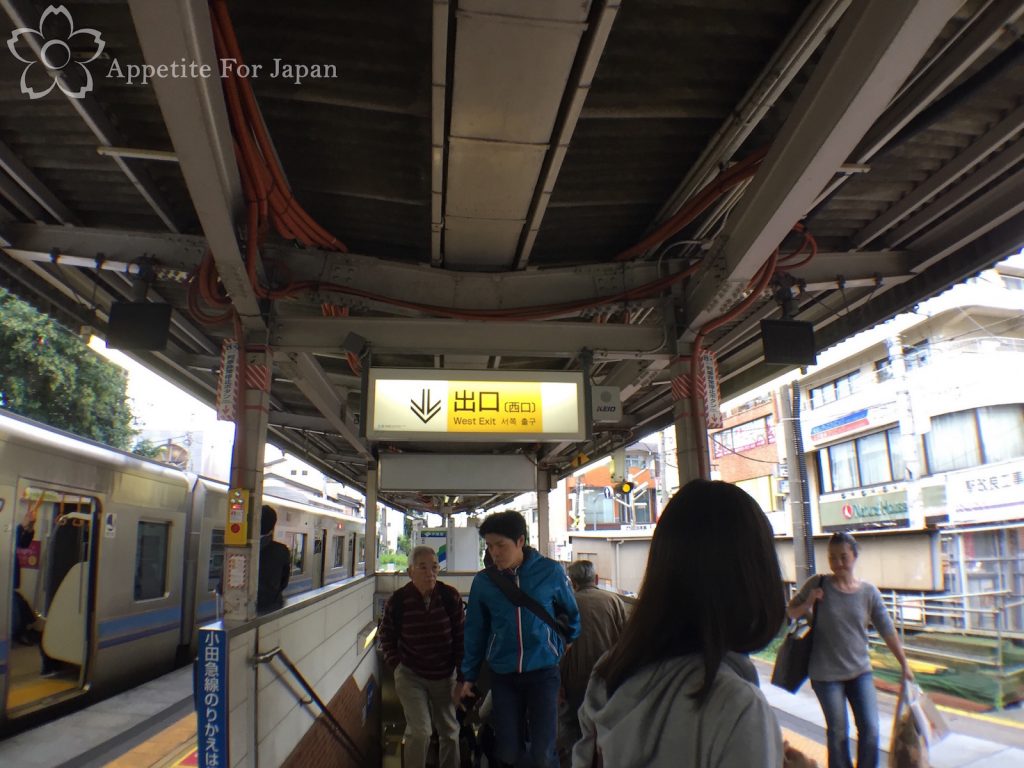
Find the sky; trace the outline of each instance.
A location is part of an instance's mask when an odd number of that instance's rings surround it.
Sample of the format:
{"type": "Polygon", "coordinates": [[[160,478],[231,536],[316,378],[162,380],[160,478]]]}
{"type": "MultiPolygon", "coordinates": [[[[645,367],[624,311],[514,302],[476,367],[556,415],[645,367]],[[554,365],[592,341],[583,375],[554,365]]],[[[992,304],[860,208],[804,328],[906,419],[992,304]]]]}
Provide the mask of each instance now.
{"type": "Polygon", "coordinates": [[[125,370],[128,378],[127,393],[131,409],[136,419],[135,429],[147,431],[170,432],[168,436],[177,443],[182,441],[188,432],[202,433],[204,458],[202,474],[226,481],[230,465],[230,455],[234,437],[234,423],[217,420],[215,410],[130,358],[121,351],[107,348],[105,342],[97,336],[92,336],[90,347],[125,370]]]}

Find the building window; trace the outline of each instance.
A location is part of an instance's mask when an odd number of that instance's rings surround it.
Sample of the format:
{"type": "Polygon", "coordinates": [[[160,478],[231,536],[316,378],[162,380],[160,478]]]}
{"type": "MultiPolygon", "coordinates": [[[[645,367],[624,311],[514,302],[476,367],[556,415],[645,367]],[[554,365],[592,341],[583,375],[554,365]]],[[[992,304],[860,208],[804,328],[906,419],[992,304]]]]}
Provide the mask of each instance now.
{"type": "Polygon", "coordinates": [[[893,374],[891,364],[888,358],[883,358],[874,362],[875,377],[877,382],[881,382],[890,380],[893,378],[893,374]]]}
{"type": "Polygon", "coordinates": [[[1020,277],[1007,275],[999,275],[1006,289],[1020,291],[1024,291],[1024,277],[1020,277]]]}
{"type": "Polygon", "coordinates": [[[755,420],[744,423],[716,433],[711,436],[714,457],[718,458],[733,452],[739,453],[751,450],[755,448],[775,443],[774,429],[769,415],[755,420]]]}
{"type": "Polygon", "coordinates": [[[857,440],[857,464],[859,471],[859,478],[862,485],[880,484],[890,481],[892,477],[889,461],[887,438],[885,433],[877,433],[857,440]]]}
{"type": "Polygon", "coordinates": [[[138,601],[164,597],[166,590],[166,567],[170,525],[166,523],[140,522],[137,529],[137,539],[134,592],[134,599],[138,601]]]}
{"type": "Polygon", "coordinates": [[[946,472],[1009,459],[1024,455],[1024,407],[1017,405],[1002,405],[946,414],[931,418],[931,430],[925,437],[925,449],[930,473],[946,472]]]}
{"type": "Polygon", "coordinates": [[[1024,407],[1017,405],[1003,405],[1005,406],[985,407],[978,410],[980,431],[985,463],[991,463],[1003,461],[1024,455],[1024,407]]]}
{"type": "Polygon", "coordinates": [[[903,349],[903,353],[906,364],[907,370],[911,370],[917,368],[927,365],[930,359],[930,342],[926,339],[917,344],[911,345],[904,345],[903,349]]]}
{"type": "Polygon", "coordinates": [[[334,549],[333,568],[340,568],[344,566],[344,557],[345,553],[344,540],[345,536],[333,536],[334,549]]]}
{"type": "Polygon", "coordinates": [[[631,454],[626,456],[626,468],[632,468],[643,469],[647,468],[647,459],[644,455],[638,454],[631,454]]]}
{"type": "Polygon", "coordinates": [[[832,445],[822,450],[819,456],[821,464],[819,478],[824,493],[882,484],[904,478],[904,464],[900,448],[898,427],[832,445]]]}
{"type": "Polygon", "coordinates": [[[301,574],[304,570],[304,566],[306,542],[306,534],[302,533],[294,533],[291,547],[292,561],[292,574],[301,574]]]}
{"type": "Polygon", "coordinates": [[[211,545],[207,587],[211,591],[216,590],[222,579],[224,555],[224,529],[215,528],[211,532],[211,545]]]}
{"type": "Polygon", "coordinates": [[[811,408],[817,408],[859,391],[860,370],[856,370],[818,387],[811,388],[810,393],[811,408]]]}

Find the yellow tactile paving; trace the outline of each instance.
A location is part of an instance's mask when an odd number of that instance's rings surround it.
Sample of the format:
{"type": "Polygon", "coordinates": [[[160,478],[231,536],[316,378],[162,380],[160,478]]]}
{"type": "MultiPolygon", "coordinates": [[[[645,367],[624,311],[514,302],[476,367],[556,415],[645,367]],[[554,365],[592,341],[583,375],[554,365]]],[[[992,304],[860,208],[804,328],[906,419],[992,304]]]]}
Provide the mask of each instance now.
{"type": "Polygon", "coordinates": [[[108,768],[169,768],[179,766],[196,765],[187,761],[188,756],[194,751],[196,740],[196,716],[193,712],[165,730],[113,761],[106,764],[108,768]]]}
{"type": "Polygon", "coordinates": [[[809,757],[817,761],[819,768],[825,768],[827,764],[827,751],[825,745],[819,743],[813,740],[782,728],[783,732],[783,739],[793,747],[799,750],[809,757]]]}

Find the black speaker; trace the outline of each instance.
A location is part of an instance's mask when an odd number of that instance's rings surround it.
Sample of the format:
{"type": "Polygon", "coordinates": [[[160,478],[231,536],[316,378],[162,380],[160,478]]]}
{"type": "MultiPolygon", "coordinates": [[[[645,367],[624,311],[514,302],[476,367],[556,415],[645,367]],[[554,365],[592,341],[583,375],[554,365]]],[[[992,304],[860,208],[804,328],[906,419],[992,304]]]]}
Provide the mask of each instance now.
{"type": "Polygon", "coordinates": [[[106,343],[108,348],[130,350],[163,351],[167,346],[172,308],[171,305],[145,302],[115,302],[112,306],[107,331],[106,343]]]}
{"type": "Polygon", "coordinates": [[[760,325],[764,349],[765,362],[769,364],[781,364],[810,365],[816,364],[816,350],[812,323],[790,320],[762,320],[760,325]]]}

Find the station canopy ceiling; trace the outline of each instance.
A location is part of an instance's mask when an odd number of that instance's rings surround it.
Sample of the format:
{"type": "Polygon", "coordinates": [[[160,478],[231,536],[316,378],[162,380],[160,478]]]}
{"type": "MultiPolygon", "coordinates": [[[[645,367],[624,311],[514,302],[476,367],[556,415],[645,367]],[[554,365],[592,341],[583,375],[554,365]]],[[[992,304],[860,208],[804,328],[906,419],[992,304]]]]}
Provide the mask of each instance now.
{"type": "MultiPolygon", "coordinates": [[[[49,2],[3,0],[11,42],[0,59],[0,281],[74,330],[86,324],[105,334],[112,302],[145,300],[173,307],[167,348],[133,355],[210,404],[214,403],[222,341],[239,333],[273,351],[269,441],[360,487],[369,461],[383,451],[525,452],[557,477],[568,473],[581,452],[594,458],[673,422],[673,380],[690,372],[685,360],[695,344],[716,355],[723,399],[741,393],[785,370],[765,363],[759,321],[784,317],[813,323],[818,350],[878,323],[1015,252],[1024,241],[1024,45],[1020,42],[1022,3],[1015,0],[439,0],[428,2],[80,0],[48,10],[49,2]],[[368,442],[359,435],[365,371],[376,366],[511,371],[584,371],[593,383],[621,388],[624,415],[583,442],[452,444],[368,442]]],[[[405,493],[390,500],[426,510],[435,500],[405,493]]],[[[492,504],[497,497],[470,496],[466,505],[492,504]]]]}

